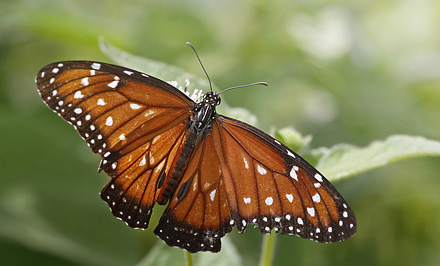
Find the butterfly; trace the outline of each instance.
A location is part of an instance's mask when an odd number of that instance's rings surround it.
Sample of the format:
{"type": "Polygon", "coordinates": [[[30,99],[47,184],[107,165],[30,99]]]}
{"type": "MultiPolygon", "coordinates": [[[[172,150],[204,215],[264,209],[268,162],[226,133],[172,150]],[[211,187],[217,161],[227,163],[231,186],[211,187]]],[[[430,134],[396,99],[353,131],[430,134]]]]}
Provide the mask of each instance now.
{"type": "Polygon", "coordinates": [[[202,251],[218,252],[221,248],[221,238],[231,231],[235,225],[241,234],[249,224],[254,224],[264,235],[273,231],[306,238],[319,242],[335,242],[345,240],[356,233],[356,219],[350,207],[330,182],[317,170],[288,147],[257,128],[238,120],[215,113],[221,100],[219,94],[211,91],[206,93],[200,101],[195,101],[175,87],[159,79],[132,69],[100,62],[80,61],[64,61],[50,64],[41,69],[36,78],[39,94],[48,107],[73,126],[94,152],[102,155],[99,170],[108,174],[111,179],[102,190],[100,194],[115,216],[134,228],[147,229],[154,204],[168,204],[154,233],[170,246],[180,247],[192,253],[202,251]]]}

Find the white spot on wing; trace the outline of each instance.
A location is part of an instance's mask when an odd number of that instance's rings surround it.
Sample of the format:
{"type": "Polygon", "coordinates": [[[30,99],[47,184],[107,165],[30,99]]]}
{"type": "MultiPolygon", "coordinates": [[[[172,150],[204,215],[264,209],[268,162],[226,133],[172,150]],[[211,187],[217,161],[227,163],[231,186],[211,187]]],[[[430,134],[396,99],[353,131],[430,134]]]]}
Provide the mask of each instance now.
{"type": "Polygon", "coordinates": [[[91,68],[95,69],[96,70],[100,70],[101,64],[97,63],[93,63],[91,66],[91,68]]]}
{"type": "Polygon", "coordinates": [[[85,86],[89,85],[88,77],[85,77],[81,79],[81,84],[85,86]]]}
{"type": "Polygon", "coordinates": [[[112,81],[112,82],[108,84],[108,87],[112,88],[116,88],[119,82],[120,81],[114,80],[116,81],[112,81]]]}
{"type": "Polygon", "coordinates": [[[318,174],[315,174],[314,178],[320,182],[323,182],[322,176],[321,175],[317,173],[318,174]]]}
{"type": "Polygon", "coordinates": [[[296,158],[294,154],[289,150],[288,149],[286,150],[288,155],[294,158],[296,158]]]}
{"type": "Polygon", "coordinates": [[[54,73],[56,73],[60,70],[58,68],[54,68],[52,71],[54,73]]]}
{"type": "Polygon", "coordinates": [[[244,162],[246,170],[247,169],[249,169],[248,161],[247,161],[245,157],[243,157],[244,162]]]}
{"type": "Polygon", "coordinates": [[[296,180],[297,182],[298,180],[296,172],[299,168],[297,166],[293,166],[290,172],[290,177],[296,180]]]}
{"type": "Polygon", "coordinates": [[[76,91],[74,95],[74,98],[77,99],[83,98],[85,96],[80,92],[82,91],[76,91]]]}
{"type": "Polygon", "coordinates": [[[320,201],[320,196],[317,192],[314,196],[312,196],[313,201],[317,203],[321,202],[320,201]]]}
{"type": "Polygon", "coordinates": [[[265,200],[266,205],[271,206],[273,203],[273,198],[271,197],[267,197],[265,200]]]}
{"type": "Polygon", "coordinates": [[[298,217],[297,222],[298,224],[303,225],[304,224],[302,218],[298,217]]]}
{"type": "Polygon", "coordinates": [[[77,114],[81,114],[82,113],[82,109],[81,108],[78,108],[74,109],[74,112],[77,114]]]}
{"type": "Polygon", "coordinates": [[[313,208],[307,208],[307,212],[311,215],[310,216],[314,217],[315,215],[315,209],[313,208]]]}
{"type": "Polygon", "coordinates": [[[215,189],[210,193],[210,197],[211,201],[214,201],[216,192],[216,189],[215,189]]]}
{"type": "Polygon", "coordinates": [[[106,120],[106,121],[105,125],[110,126],[114,125],[113,124],[113,120],[111,116],[109,116],[106,120]]]}
{"type": "Polygon", "coordinates": [[[120,140],[125,140],[126,139],[124,134],[121,134],[119,137],[120,140]]]}
{"type": "Polygon", "coordinates": [[[101,97],[99,100],[98,98],[97,105],[103,106],[107,104],[106,103],[101,97]]]}
{"type": "Polygon", "coordinates": [[[146,164],[146,157],[144,156],[141,161],[139,165],[140,166],[142,166],[146,164]]]}
{"type": "Polygon", "coordinates": [[[150,110],[146,112],[144,116],[147,117],[155,112],[151,110],[150,110]]]}
{"type": "Polygon", "coordinates": [[[267,170],[260,165],[258,163],[257,168],[258,171],[261,175],[265,175],[267,172],[267,170]]]}
{"type": "Polygon", "coordinates": [[[290,202],[292,203],[293,199],[293,195],[291,194],[286,194],[286,197],[289,201],[290,202]]]}
{"type": "Polygon", "coordinates": [[[130,108],[134,110],[141,108],[141,106],[137,104],[133,103],[130,103],[130,108]]]}
{"type": "Polygon", "coordinates": [[[245,204],[250,204],[251,200],[251,198],[245,198],[243,199],[245,204]]]}
{"type": "Polygon", "coordinates": [[[128,75],[132,75],[134,72],[126,70],[123,71],[123,72],[128,75]]]}

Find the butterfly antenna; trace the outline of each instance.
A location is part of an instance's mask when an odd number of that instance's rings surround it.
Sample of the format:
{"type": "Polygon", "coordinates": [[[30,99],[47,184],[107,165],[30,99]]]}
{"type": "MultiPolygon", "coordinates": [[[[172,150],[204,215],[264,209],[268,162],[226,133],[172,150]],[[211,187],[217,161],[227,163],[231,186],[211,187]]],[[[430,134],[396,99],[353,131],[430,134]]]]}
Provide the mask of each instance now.
{"type": "Polygon", "coordinates": [[[186,42],[187,45],[191,47],[194,51],[201,66],[208,80],[211,92],[212,92],[212,86],[211,81],[208,74],[203,65],[201,61],[195,48],[190,42],[186,42]]]}
{"type": "Polygon", "coordinates": [[[231,87],[224,90],[219,93],[218,94],[218,95],[223,93],[229,90],[230,90],[238,88],[248,87],[256,85],[261,85],[268,86],[268,83],[264,82],[258,82],[254,83],[243,85],[231,87]]]}

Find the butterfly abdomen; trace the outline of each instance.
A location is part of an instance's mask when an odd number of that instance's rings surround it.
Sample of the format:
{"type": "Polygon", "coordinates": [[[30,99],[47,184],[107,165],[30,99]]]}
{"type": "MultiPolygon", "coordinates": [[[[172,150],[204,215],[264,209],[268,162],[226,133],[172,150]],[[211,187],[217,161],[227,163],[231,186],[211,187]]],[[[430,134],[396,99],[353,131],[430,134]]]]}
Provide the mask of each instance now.
{"type": "Polygon", "coordinates": [[[194,148],[192,145],[191,140],[192,139],[188,131],[187,135],[186,140],[184,144],[178,152],[179,156],[173,164],[172,169],[170,176],[166,182],[164,188],[157,201],[158,204],[163,205],[167,203],[170,197],[176,189],[176,187],[183,174],[187,167],[187,163],[194,148]]]}

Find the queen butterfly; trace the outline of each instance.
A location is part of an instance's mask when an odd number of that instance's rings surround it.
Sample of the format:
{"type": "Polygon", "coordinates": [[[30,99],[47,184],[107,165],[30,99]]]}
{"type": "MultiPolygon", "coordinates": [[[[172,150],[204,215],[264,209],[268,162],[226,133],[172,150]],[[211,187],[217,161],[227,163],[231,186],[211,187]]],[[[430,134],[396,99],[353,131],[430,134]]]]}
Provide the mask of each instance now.
{"type": "Polygon", "coordinates": [[[180,247],[190,252],[207,251],[220,252],[222,237],[235,226],[241,234],[249,224],[254,224],[264,234],[269,234],[272,229],[283,234],[292,234],[319,242],[337,242],[351,237],[356,231],[356,222],[354,214],[344,199],[324,176],[297,154],[277,140],[256,128],[245,123],[216,113],[215,107],[220,104],[220,95],[212,91],[206,93],[201,101],[194,101],[184,93],[168,83],[143,73],[119,66],[104,63],[84,61],[64,61],[50,64],[41,69],[36,78],[38,91],[46,105],[74,127],[95,153],[103,156],[98,169],[107,173],[111,179],[101,192],[101,197],[110,207],[113,214],[127,223],[130,227],[147,229],[154,203],[168,204],[154,233],[169,245],[180,247]]]}

